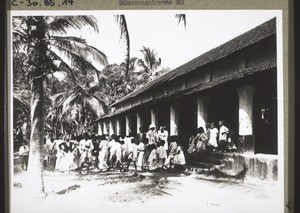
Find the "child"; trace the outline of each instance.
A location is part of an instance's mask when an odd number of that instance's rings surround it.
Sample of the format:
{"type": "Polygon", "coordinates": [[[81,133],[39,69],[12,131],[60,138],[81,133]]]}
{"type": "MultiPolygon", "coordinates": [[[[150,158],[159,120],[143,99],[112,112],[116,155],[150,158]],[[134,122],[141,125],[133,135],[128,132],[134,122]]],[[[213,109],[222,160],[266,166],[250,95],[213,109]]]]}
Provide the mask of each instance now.
{"type": "Polygon", "coordinates": [[[174,156],[174,161],[173,159],[174,168],[172,168],[176,171],[184,171],[186,169],[185,166],[186,163],[185,158],[183,151],[180,144],[176,148],[176,150],[174,156]]]}
{"type": "Polygon", "coordinates": [[[174,136],[171,136],[170,139],[170,144],[169,151],[170,149],[169,157],[168,161],[170,165],[169,166],[170,169],[172,169],[174,159],[175,155],[177,152],[177,145],[178,147],[176,140],[178,139],[174,136]]]}
{"type": "Polygon", "coordinates": [[[151,144],[150,146],[149,144],[150,154],[148,160],[149,166],[149,170],[152,171],[156,170],[158,168],[157,161],[157,155],[156,144],[151,144]]]}
{"type": "Polygon", "coordinates": [[[127,168],[129,168],[130,162],[133,162],[135,168],[135,172],[137,170],[137,166],[136,163],[138,155],[138,145],[136,143],[134,138],[131,138],[131,145],[127,148],[129,148],[128,152],[129,151],[128,157],[127,168]]]}
{"type": "Polygon", "coordinates": [[[158,166],[159,168],[163,168],[167,157],[167,150],[165,148],[165,141],[163,140],[161,140],[160,144],[159,142],[159,147],[157,149],[158,162],[158,166]]]}

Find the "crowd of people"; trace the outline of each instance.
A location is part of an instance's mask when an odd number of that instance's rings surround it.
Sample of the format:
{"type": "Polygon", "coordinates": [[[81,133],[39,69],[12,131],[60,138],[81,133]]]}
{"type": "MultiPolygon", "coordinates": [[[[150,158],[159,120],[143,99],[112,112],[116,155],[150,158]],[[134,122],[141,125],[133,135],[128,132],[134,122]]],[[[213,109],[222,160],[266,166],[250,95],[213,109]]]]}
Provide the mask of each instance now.
{"type": "MultiPolygon", "coordinates": [[[[218,129],[214,123],[207,123],[205,128],[199,127],[195,135],[192,135],[189,139],[188,147],[184,146],[188,144],[177,136],[170,136],[165,126],[158,127],[151,123],[146,133],[141,126],[138,133],[134,136],[129,133],[127,136],[123,136],[112,134],[94,135],[87,132],[81,135],[69,135],[65,137],[61,136],[55,139],[48,134],[44,140],[44,156],[43,165],[45,169],[49,168],[61,171],[72,171],[70,170],[81,171],[86,164],[91,168],[100,171],[105,171],[119,169],[123,171],[127,171],[130,165],[136,170],[141,170],[156,171],[167,170],[184,171],[186,162],[185,155],[194,156],[204,151],[208,151],[212,152],[216,151],[225,152],[237,149],[233,140],[233,131],[228,129],[225,125],[223,121],[219,121],[218,129]]],[[[27,170],[29,148],[25,141],[20,148],[19,153],[21,160],[23,169],[27,170]]]]}
{"type": "Polygon", "coordinates": [[[185,170],[185,158],[182,146],[180,144],[177,136],[169,136],[165,126],[161,126],[158,130],[154,124],[150,124],[147,132],[143,132],[141,127],[135,137],[130,134],[126,136],[119,136],[114,134],[110,135],[91,135],[87,133],[77,136],[62,137],[55,139],[49,136],[45,138],[44,145],[44,168],[50,167],[60,171],[81,170],[85,164],[89,163],[92,168],[99,171],[106,171],[114,169],[119,169],[125,171],[132,165],[135,170],[139,170],[158,171],[166,169],[167,170],[185,170]]]}
{"type": "Polygon", "coordinates": [[[208,123],[207,122],[205,130],[203,127],[199,127],[195,136],[191,136],[189,140],[189,147],[187,151],[188,154],[193,155],[200,153],[203,151],[212,151],[227,152],[236,150],[237,148],[233,139],[233,136],[234,132],[226,127],[224,123],[224,121],[219,121],[219,128],[216,127],[215,123],[208,123]]]}

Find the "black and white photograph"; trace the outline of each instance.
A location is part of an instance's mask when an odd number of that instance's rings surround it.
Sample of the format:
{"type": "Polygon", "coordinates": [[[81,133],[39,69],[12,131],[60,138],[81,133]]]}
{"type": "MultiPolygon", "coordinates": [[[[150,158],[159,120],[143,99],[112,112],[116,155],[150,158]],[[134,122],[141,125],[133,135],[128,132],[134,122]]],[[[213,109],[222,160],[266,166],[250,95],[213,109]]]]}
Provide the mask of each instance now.
{"type": "Polygon", "coordinates": [[[28,11],[10,11],[9,31],[10,59],[10,144],[10,210],[14,213],[48,213],[141,212],[218,212],[223,213],[284,212],[284,124],[282,10],[134,10],[28,11]]]}

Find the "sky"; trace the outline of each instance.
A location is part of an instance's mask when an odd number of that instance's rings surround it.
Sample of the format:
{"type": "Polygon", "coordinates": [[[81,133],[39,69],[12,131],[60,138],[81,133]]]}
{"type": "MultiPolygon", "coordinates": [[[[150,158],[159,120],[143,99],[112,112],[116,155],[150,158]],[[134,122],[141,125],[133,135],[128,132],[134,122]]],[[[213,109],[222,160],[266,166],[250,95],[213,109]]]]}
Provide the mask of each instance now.
{"type": "MultiPolygon", "coordinates": [[[[124,46],[120,39],[120,31],[113,15],[124,14],[126,18],[130,39],[130,56],[135,57],[142,58],[141,50],[143,46],[148,47],[155,50],[162,61],[161,68],[168,68],[173,69],[214,48],[253,28],[274,17],[280,17],[280,11],[276,10],[181,10],[177,11],[167,10],[154,10],[110,11],[65,11],[61,14],[68,15],[92,15],[97,19],[99,28],[99,33],[94,32],[91,28],[87,27],[79,31],[70,30],[69,35],[79,36],[87,40],[88,44],[92,45],[103,52],[107,55],[109,64],[124,62],[124,46]],[[175,14],[186,14],[186,18],[187,24],[185,29],[183,23],[178,24],[178,19],[175,18],[175,14]]],[[[58,11],[53,12],[37,11],[36,14],[46,15],[47,13],[51,14],[60,15],[58,11]]],[[[20,12],[18,14],[26,15],[26,11],[20,12]]],[[[96,65],[97,68],[102,69],[103,67],[96,65]]]]}

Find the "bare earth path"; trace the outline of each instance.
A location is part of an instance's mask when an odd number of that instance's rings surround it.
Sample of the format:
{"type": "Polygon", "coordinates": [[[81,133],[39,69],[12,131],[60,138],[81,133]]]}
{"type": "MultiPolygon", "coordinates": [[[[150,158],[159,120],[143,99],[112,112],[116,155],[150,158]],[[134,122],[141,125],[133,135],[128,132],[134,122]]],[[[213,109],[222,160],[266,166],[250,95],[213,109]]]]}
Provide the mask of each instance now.
{"type": "Polygon", "coordinates": [[[275,183],[268,183],[260,181],[253,182],[238,180],[209,178],[197,174],[143,173],[124,172],[114,171],[105,173],[95,172],[85,176],[78,175],[77,173],[65,173],[46,171],[44,175],[45,189],[48,194],[44,200],[40,201],[34,201],[30,200],[30,192],[23,190],[22,183],[25,172],[15,171],[15,175],[13,181],[11,212],[26,212],[35,213],[52,212],[56,213],[65,212],[79,213],[100,212],[170,212],[174,213],[179,212],[228,212],[232,213],[257,212],[270,213],[282,212],[281,205],[279,198],[280,193],[279,188],[275,183]]]}

